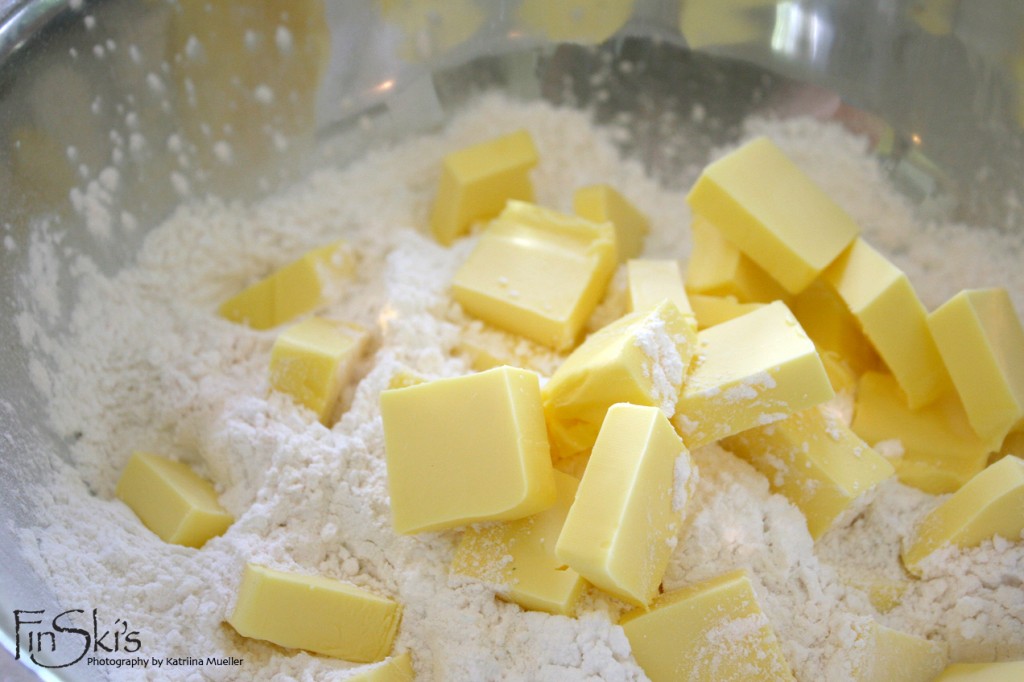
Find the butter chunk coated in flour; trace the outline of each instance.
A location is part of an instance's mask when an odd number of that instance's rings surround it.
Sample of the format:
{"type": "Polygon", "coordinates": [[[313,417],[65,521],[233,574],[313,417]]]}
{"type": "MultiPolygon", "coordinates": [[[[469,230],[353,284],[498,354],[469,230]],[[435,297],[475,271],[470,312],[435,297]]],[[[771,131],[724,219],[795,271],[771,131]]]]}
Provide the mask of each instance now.
{"type": "Polygon", "coordinates": [[[401,607],[397,602],[344,582],[319,576],[280,571],[249,562],[245,567],[239,588],[235,607],[227,621],[243,637],[265,640],[286,648],[300,649],[357,663],[375,662],[384,659],[390,651],[401,617],[401,607]]]}
{"type": "Polygon", "coordinates": [[[943,644],[884,626],[871,619],[866,625],[858,628],[852,648],[855,654],[852,673],[853,682],[930,682],[945,666],[947,659],[946,648],[943,644]]]}
{"type": "Polygon", "coordinates": [[[482,521],[509,520],[527,517],[552,506],[557,498],[537,374],[513,367],[499,367],[481,373],[432,381],[382,392],[380,400],[393,525],[399,533],[413,533],[454,527],[482,521]]]}

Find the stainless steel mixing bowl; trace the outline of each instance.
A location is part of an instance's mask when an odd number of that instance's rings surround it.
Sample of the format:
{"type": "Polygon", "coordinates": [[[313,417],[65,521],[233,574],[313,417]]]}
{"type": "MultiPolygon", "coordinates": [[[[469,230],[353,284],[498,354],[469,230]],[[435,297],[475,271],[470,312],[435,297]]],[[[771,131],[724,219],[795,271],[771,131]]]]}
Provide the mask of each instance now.
{"type": "MultiPolygon", "coordinates": [[[[13,652],[13,609],[54,607],[52,596],[19,554],[17,531],[36,519],[34,488],[46,484],[55,458],[66,458],[70,434],[55,433],[47,423],[47,406],[30,381],[32,350],[21,342],[15,315],[34,306],[28,293],[29,245],[41,234],[60,235],[64,258],[54,277],[62,294],[49,311],[32,310],[60,335],[75,297],[74,253],[85,254],[107,273],[129,264],[147,231],[170,213],[186,185],[200,193],[249,198],[288,182],[313,163],[342,163],[384,140],[436,128],[472,93],[488,88],[590,108],[599,122],[631,113],[631,135],[622,146],[668,183],[703,150],[737,137],[740,122],[754,110],[832,118],[872,137],[892,181],[926,211],[1024,236],[1024,4],[1019,0],[449,0],[181,2],[113,0],[0,0],[0,459],[0,640],[13,652]],[[215,141],[228,141],[234,163],[227,164],[215,141]],[[330,136],[343,140],[323,151],[330,136]]],[[[89,679],[90,669],[33,670],[48,679],[89,679]]],[[[0,677],[32,676],[3,651],[0,677]]]]}

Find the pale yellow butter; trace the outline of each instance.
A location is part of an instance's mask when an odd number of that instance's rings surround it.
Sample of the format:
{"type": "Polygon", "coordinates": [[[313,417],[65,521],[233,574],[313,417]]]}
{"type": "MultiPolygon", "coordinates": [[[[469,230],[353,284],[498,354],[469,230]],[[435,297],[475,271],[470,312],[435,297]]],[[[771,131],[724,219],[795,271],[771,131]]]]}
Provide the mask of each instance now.
{"type": "Polygon", "coordinates": [[[742,302],[768,302],[788,299],[789,293],[763,269],[752,260],[746,256],[713,225],[699,215],[694,215],[692,225],[692,249],[686,272],[685,285],[688,292],[716,296],[733,296],[742,302]]]}
{"type": "Polygon", "coordinates": [[[285,330],[276,340],[272,348],[270,363],[270,384],[273,389],[291,395],[297,402],[313,411],[321,423],[328,425],[332,422],[341,393],[350,378],[353,367],[362,352],[368,337],[368,332],[358,325],[315,317],[311,317],[285,330]]]}
{"type": "Polygon", "coordinates": [[[595,45],[605,41],[624,25],[631,15],[635,0],[604,0],[597,2],[590,0],[562,0],[553,3],[548,0],[523,0],[518,8],[517,15],[527,26],[536,30],[553,42],[574,42],[586,45],[595,45]]]}
{"type": "Polygon", "coordinates": [[[345,582],[318,576],[276,570],[247,562],[239,587],[235,606],[227,621],[243,637],[265,640],[286,648],[298,649],[359,663],[379,662],[389,654],[401,617],[401,606],[396,602],[345,582]]]}
{"type": "Polygon", "coordinates": [[[116,486],[116,495],[135,512],[144,525],[166,542],[199,548],[208,540],[225,532],[235,519],[222,508],[212,484],[199,476],[185,464],[146,452],[134,452],[131,457],[116,486]]]}
{"type": "Polygon", "coordinates": [[[859,231],[855,222],[807,176],[768,138],[758,138],[706,167],[687,199],[694,212],[708,220],[729,240],[791,293],[798,293],[812,282],[855,238],[859,231]]]}
{"type": "Polygon", "coordinates": [[[503,596],[526,609],[571,616],[586,584],[578,573],[556,557],[555,546],[578,487],[578,479],[558,471],[554,471],[557,497],[554,507],[520,520],[467,528],[452,560],[451,572],[475,578],[504,587],[503,596]]]}
{"type": "Polygon", "coordinates": [[[936,399],[949,385],[949,376],[928,327],[927,312],[905,274],[862,239],[858,239],[823,275],[860,323],[865,334],[903,390],[912,409],[924,406],[936,399]]]}
{"type": "Polygon", "coordinates": [[[453,296],[465,311],[497,327],[526,337],[556,350],[568,350],[574,346],[587,319],[603,295],[616,263],[614,228],[609,222],[600,224],[522,202],[510,201],[504,211],[481,235],[476,247],[455,275],[452,287],[453,296]]]}
{"type": "Polygon", "coordinates": [[[627,279],[628,307],[631,312],[652,308],[667,299],[673,302],[681,313],[689,317],[693,318],[693,311],[685,291],[678,261],[673,260],[631,259],[627,263],[627,279]]]}
{"type": "Polygon", "coordinates": [[[765,475],[773,491],[781,493],[805,514],[810,535],[816,539],[826,532],[836,517],[864,493],[894,473],[893,466],[868,446],[837,418],[817,406],[797,413],[771,425],[754,428],[722,440],[723,447],[744,458],[765,475]]]}
{"type": "Polygon", "coordinates": [[[656,595],[680,530],[686,500],[695,480],[689,454],[663,413],[654,407],[618,403],[609,409],[555,548],[556,556],[595,586],[632,604],[646,606],[656,595]],[[676,480],[676,472],[686,473],[686,480],[676,480]],[[684,493],[676,495],[676,487],[683,487],[684,493]]]}
{"type": "Polygon", "coordinates": [[[905,541],[902,557],[905,567],[913,574],[918,575],[920,562],[935,551],[948,544],[964,547],[973,547],[997,535],[1012,541],[1019,541],[1024,530],[1024,460],[1010,455],[989,466],[966,483],[956,492],[928,514],[905,541]]]}
{"type": "Polygon", "coordinates": [[[614,403],[623,402],[660,407],[667,415],[673,413],[683,380],[692,357],[696,333],[676,306],[669,301],[664,301],[656,308],[629,314],[593,334],[571,354],[555,372],[543,389],[544,409],[554,457],[562,458],[588,451],[593,445],[609,407],[614,403]]]}
{"type": "Polygon", "coordinates": [[[681,395],[673,422],[689,448],[693,449],[756,426],[769,424],[790,414],[824,402],[834,395],[826,372],[812,342],[783,303],[776,301],[750,313],[699,332],[696,355],[681,395]]]}
{"type": "Polygon", "coordinates": [[[830,283],[820,277],[792,300],[791,309],[803,328],[821,351],[837,354],[857,377],[869,370],[877,370],[883,367],[881,359],[864,333],[859,322],[830,283]]]}
{"type": "Polygon", "coordinates": [[[867,372],[859,380],[851,429],[861,438],[871,444],[898,438],[904,452],[896,464],[897,475],[902,482],[933,494],[953,492],[985,467],[989,454],[998,448],[998,442],[980,440],[971,428],[957,396],[952,391],[945,393],[937,400],[917,410],[911,410],[895,379],[890,375],[877,372],[867,372]]]}
{"type": "Polygon", "coordinates": [[[277,326],[315,309],[325,302],[332,283],[353,273],[355,266],[354,257],[349,247],[343,242],[338,242],[312,251],[247,288],[221,305],[218,310],[221,316],[231,321],[245,324],[254,329],[263,330],[277,326]]]}
{"type": "Polygon", "coordinates": [[[963,290],[928,316],[928,325],[974,429],[983,438],[992,437],[1003,439],[1010,431],[1024,427],[1024,331],[1006,289],[963,290]]]}
{"type": "Polygon", "coordinates": [[[437,380],[382,392],[381,402],[393,527],[402,534],[449,528],[482,521],[521,519],[553,506],[556,492],[537,374],[513,367],[500,367],[477,374],[437,380]]]}
{"type": "Polygon", "coordinates": [[[410,653],[407,651],[400,654],[393,656],[369,669],[358,673],[345,679],[348,682],[415,682],[415,674],[410,653]]]}
{"type": "Polygon", "coordinates": [[[930,682],[944,668],[947,658],[945,645],[910,634],[889,628],[871,620],[857,631],[857,636],[852,648],[855,654],[853,676],[854,682],[930,682]]]}
{"type": "Polygon", "coordinates": [[[949,665],[933,682],[1019,682],[1024,679],[1024,660],[981,663],[956,663],[949,665]]]}
{"type": "Polygon", "coordinates": [[[735,296],[713,296],[697,294],[693,294],[688,297],[697,321],[699,331],[725,322],[763,307],[766,303],[740,303],[735,296]]]}
{"type": "Polygon", "coordinates": [[[636,609],[624,615],[620,622],[638,663],[652,682],[720,682],[724,680],[746,680],[762,682],[790,682],[794,679],[770,623],[760,607],[746,571],[738,570],[698,584],[662,594],[647,608],[636,609]]]}
{"type": "Polygon", "coordinates": [[[573,194],[573,209],[576,214],[596,223],[612,222],[615,230],[618,259],[620,263],[639,256],[643,250],[644,239],[649,231],[649,219],[621,194],[608,185],[599,184],[581,188],[573,194]]]}
{"type": "Polygon", "coordinates": [[[537,164],[538,154],[531,136],[526,130],[520,130],[446,155],[442,164],[442,172],[436,199],[431,213],[431,227],[435,236],[440,243],[447,245],[467,232],[473,222],[492,219],[504,209],[508,200],[533,201],[533,190],[528,171],[537,164]]]}

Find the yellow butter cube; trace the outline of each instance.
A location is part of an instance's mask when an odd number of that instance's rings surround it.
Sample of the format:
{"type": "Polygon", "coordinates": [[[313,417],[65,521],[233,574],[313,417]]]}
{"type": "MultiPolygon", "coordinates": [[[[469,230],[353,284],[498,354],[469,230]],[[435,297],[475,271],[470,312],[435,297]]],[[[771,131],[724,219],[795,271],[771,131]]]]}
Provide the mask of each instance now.
{"type": "Polygon", "coordinates": [[[593,446],[610,405],[620,402],[659,407],[668,415],[673,414],[682,383],[693,354],[695,333],[677,307],[669,301],[664,301],[656,308],[629,314],[593,334],[571,354],[555,372],[543,389],[544,409],[554,457],[562,458],[588,451],[593,446]]]}
{"type": "Polygon", "coordinates": [[[355,264],[352,252],[344,242],[338,242],[309,252],[300,258],[247,288],[220,306],[218,314],[231,321],[245,324],[256,330],[268,329],[289,321],[322,305],[330,296],[332,286],[340,279],[352,274],[355,264]]]}
{"type": "Polygon", "coordinates": [[[836,354],[845,361],[857,376],[869,370],[876,370],[882,367],[881,359],[864,333],[859,322],[833,287],[823,279],[817,279],[806,289],[792,299],[791,309],[801,325],[820,350],[836,354]]]}
{"type": "Polygon", "coordinates": [[[332,422],[341,392],[350,379],[353,366],[362,352],[369,333],[358,325],[315,317],[311,317],[285,330],[276,340],[272,348],[270,362],[270,384],[273,389],[291,395],[297,402],[313,411],[321,423],[328,425],[332,422]]]}
{"type": "Polygon", "coordinates": [[[964,547],[973,547],[997,535],[1013,541],[1019,541],[1024,530],[1024,460],[1010,455],[989,466],[970,480],[926,516],[906,540],[902,554],[903,563],[910,572],[917,576],[920,562],[936,550],[948,544],[964,547]]]}
{"type": "Polygon", "coordinates": [[[281,571],[247,562],[239,587],[235,606],[227,621],[243,637],[265,640],[286,648],[299,649],[349,661],[363,663],[380,661],[389,654],[401,617],[401,606],[396,602],[345,582],[320,576],[281,571]]]}
{"type": "Polygon", "coordinates": [[[718,682],[724,680],[756,680],[760,682],[790,682],[794,679],[769,621],[760,607],[746,571],[738,570],[701,583],[660,595],[648,609],[640,608],[625,614],[620,622],[638,663],[652,682],[718,682]]]}
{"type": "Polygon", "coordinates": [[[518,201],[510,201],[505,210],[482,234],[476,247],[456,274],[452,286],[453,296],[465,311],[497,327],[526,337],[557,350],[567,350],[574,346],[587,319],[602,297],[616,263],[614,228],[609,224],[599,224],[518,201]]]}
{"type": "Polygon", "coordinates": [[[743,302],[768,302],[788,299],[788,292],[763,269],[746,256],[713,225],[699,215],[694,215],[692,225],[692,248],[684,285],[689,292],[717,296],[733,296],[743,302]]]}
{"type": "Polygon", "coordinates": [[[1024,660],[1005,661],[982,663],[956,663],[949,665],[933,682],[1020,682],[1024,677],[1024,660]]]}
{"type": "Polygon", "coordinates": [[[456,551],[451,567],[452,572],[475,578],[504,587],[506,597],[526,609],[571,616],[586,584],[579,574],[555,556],[555,546],[579,485],[578,479],[558,471],[554,471],[557,497],[554,507],[524,519],[467,529],[456,551]]]}
{"type": "Polygon", "coordinates": [[[900,441],[903,453],[896,467],[900,481],[934,494],[952,492],[984,468],[989,454],[999,446],[995,441],[984,442],[973,431],[955,393],[949,391],[928,406],[912,411],[892,375],[867,371],[859,381],[851,429],[861,438],[871,444],[896,439],[900,441]]]}
{"type": "Polygon", "coordinates": [[[887,613],[900,604],[908,586],[907,581],[880,579],[873,579],[864,584],[858,586],[865,590],[872,605],[881,613],[887,613]]]}
{"type": "Polygon", "coordinates": [[[857,630],[856,639],[851,648],[854,655],[852,679],[856,682],[930,682],[944,668],[947,659],[945,646],[911,634],[889,628],[872,620],[857,630]]]}
{"type": "Polygon", "coordinates": [[[696,355],[682,392],[673,422],[688,447],[693,449],[756,426],[769,424],[790,414],[829,400],[834,396],[827,374],[813,344],[783,302],[774,302],[750,313],[699,332],[696,355]]]}
{"type": "Polygon", "coordinates": [[[846,391],[851,393],[855,392],[858,380],[858,376],[853,370],[848,362],[837,353],[819,348],[818,351],[834,391],[838,393],[846,391]]]}
{"type": "Polygon", "coordinates": [[[656,408],[622,403],[609,409],[555,548],[557,557],[597,587],[632,604],[646,606],[656,595],[680,530],[685,504],[694,487],[693,466],[688,452],[662,412],[656,408]]]}
{"type": "Polygon", "coordinates": [[[915,409],[934,401],[949,386],[949,377],[928,327],[927,312],[905,274],[862,239],[858,239],[827,271],[824,276],[860,323],[864,332],[905,393],[910,407],[915,409]]]}
{"type": "Polygon", "coordinates": [[[687,199],[694,212],[709,221],[730,241],[791,293],[798,293],[811,283],[854,239],[860,230],[855,222],[807,176],[768,138],[758,138],[706,167],[687,199]]]}
{"type": "Polygon", "coordinates": [[[995,456],[999,458],[1012,454],[1024,459],[1024,431],[1014,431],[1007,435],[995,456]]]}
{"type": "Polygon", "coordinates": [[[744,458],[766,476],[773,491],[781,493],[805,514],[810,535],[816,539],[826,532],[836,517],[864,493],[894,473],[893,466],[868,446],[836,417],[817,406],[794,414],[778,422],[766,426],[752,428],[722,441],[723,447],[744,458]]]}
{"type": "Polygon", "coordinates": [[[115,494],[140,518],[144,525],[166,542],[197,548],[202,546],[208,540],[225,532],[234,520],[220,505],[213,485],[193,472],[187,465],[151,453],[134,452],[117,483],[115,494]]]}
{"type": "Polygon", "coordinates": [[[537,374],[507,366],[471,375],[439,380],[382,392],[381,401],[393,526],[399,533],[413,533],[454,527],[482,521],[519,519],[542,511],[555,504],[555,486],[537,374]]]}
{"type": "Polygon", "coordinates": [[[492,219],[501,213],[509,200],[533,201],[533,190],[528,171],[538,163],[538,154],[531,136],[527,131],[521,130],[448,154],[444,159],[438,191],[431,215],[431,228],[436,239],[446,246],[467,232],[474,222],[492,219]]]}
{"type": "Polygon", "coordinates": [[[529,26],[538,30],[552,42],[575,42],[587,45],[601,43],[614,34],[630,17],[635,0],[605,0],[596,3],[591,0],[564,0],[554,3],[544,0],[523,0],[518,11],[519,17],[529,26]]]}
{"type": "Polygon", "coordinates": [[[722,323],[761,308],[767,304],[761,303],[740,303],[735,296],[713,296],[694,294],[688,297],[697,321],[699,331],[722,323]]]}
{"type": "Polygon", "coordinates": [[[415,674],[410,653],[406,651],[398,655],[391,657],[367,670],[355,674],[345,679],[349,682],[415,682],[415,674]]]}
{"type": "Polygon", "coordinates": [[[615,228],[618,259],[620,263],[639,256],[643,250],[644,238],[649,231],[649,219],[623,196],[610,186],[601,184],[585,187],[576,191],[573,197],[573,209],[576,214],[596,223],[611,222],[615,228]]]}
{"type": "Polygon", "coordinates": [[[974,429],[982,437],[1004,438],[1010,431],[1024,427],[1024,331],[1006,289],[963,290],[928,316],[928,325],[974,429]]]}
{"type": "Polygon", "coordinates": [[[630,259],[627,263],[627,289],[630,312],[650,309],[666,299],[672,301],[682,314],[692,317],[693,311],[685,290],[678,262],[674,260],[630,259]]]}

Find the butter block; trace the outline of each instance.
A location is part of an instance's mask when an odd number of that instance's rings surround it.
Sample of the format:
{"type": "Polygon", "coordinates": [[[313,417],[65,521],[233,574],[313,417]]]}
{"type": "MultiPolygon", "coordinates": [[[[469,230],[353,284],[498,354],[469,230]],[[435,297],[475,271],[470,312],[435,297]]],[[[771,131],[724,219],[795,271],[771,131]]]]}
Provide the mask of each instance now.
{"type": "Polygon", "coordinates": [[[974,477],[928,514],[905,540],[902,556],[904,565],[912,574],[919,575],[919,563],[933,552],[948,544],[966,548],[975,546],[996,535],[1018,542],[1024,529],[1024,460],[1010,455],[989,466],[974,477]]]}
{"type": "Polygon", "coordinates": [[[609,185],[601,184],[579,188],[573,195],[573,209],[576,214],[596,223],[612,222],[615,230],[618,263],[640,256],[643,250],[644,239],[650,230],[648,218],[623,196],[609,185]]]}
{"type": "Polygon", "coordinates": [[[270,366],[270,384],[273,389],[291,395],[297,402],[313,411],[321,423],[328,425],[332,422],[341,392],[350,379],[353,366],[361,354],[368,338],[368,332],[359,325],[316,317],[311,317],[287,329],[276,339],[271,351],[270,366]]]}
{"type": "Polygon", "coordinates": [[[1024,431],[1014,431],[1007,435],[996,454],[997,459],[1012,454],[1024,459],[1024,431]]]}
{"type": "Polygon", "coordinates": [[[721,680],[757,680],[761,682],[790,682],[794,679],[769,621],[760,607],[746,571],[738,570],[704,582],[660,595],[651,605],[650,609],[640,608],[625,614],[620,622],[638,663],[652,682],[717,682],[721,680]]]}
{"type": "Polygon", "coordinates": [[[448,154],[444,157],[437,195],[431,214],[431,228],[436,239],[446,246],[467,232],[474,222],[492,219],[500,214],[509,200],[533,201],[533,190],[528,171],[538,163],[538,152],[528,131],[520,130],[448,154]]]}
{"type": "Polygon", "coordinates": [[[554,471],[557,496],[554,506],[533,516],[510,522],[467,528],[456,551],[451,567],[451,572],[505,587],[504,597],[526,609],[571,616],[586,584],[578,573],[555,556],[555,546],[579,486],[578,479],[559,471],[554,471]]]}
{"type": "Polygon", "coordinates": [[[662,412],[655,407],[619,403],[609,409],[555,548],[556,556],[595,586],[631,604],[645,607],[656,596],[682,524],[685,502],[693,479],[690,455],[662,412]],[[676,480],[676,471],[686,475],[686,480],[676,480]],[[676,496],[677,487],[685,491],[676,496]]]}
{"type": "Polygon", "coordinates": [[[933,682],[1018,682],[1024,678],[1024,660],[1017,661],[1005,661],[981,663],[954,663],[949,665],[933,682]]]}
{"type": "Polygon", "coordinates": [[[407,651],[391,657],[379,664],[367,670],[362,671],[344,679],[350,682],[415,682],[415,674],[410,653],[407,651]]]}
{"type": "Polygon", "coordinates": [[[762,137],[751,141],[732,153],[707,166],[686,199],[692,209],[720,230],[724,236],[761,267],[790,293],[798,293],[811,283],[857,236],[859,229],[853,219],[792,162],[771,140],[762,137]]]}
{"type": "Polygon", "coordinates": [[[248,562],[243,572],[235,606],[227,621],[242,637],[264,640],[286,648],[302,650],[359,663],[375,662],[384,659],[390,651],[401,617],[401,606],[396,602],[345,582],[320,576],[281,571],[248,562]]]}
{"type": "Polygon", "coordinates": [[[927,312],[905,274],[862,239],[858,239],[825,273],[824,278],[834,289],[860,323],[865,334],[903,390],[912,409],[924,406],[936,399],[949,386],[949,377],[927,324],[927,312]]]}
{"type": "Polygon", "coordinates": [[[991,288],[962,291],[930,314],[928,318],[928,326],[963,404],[972,427],[982,437],[1004,438],[1010,431],[1024,428],[1024,331],[1009,295],[1005,289],[991,288]]]}
{"type": "Polygon", "coordinates": [[[689,0],[680,5],[679,28],[689,49],[698,50],[702,48],[760,42],[770,39],[773,23],[765,19],[776,13],[776,0],[732,0],[728,3],[723,3],[718,0],[689,0]]]}
{"type": "Polygon", "coordinates": [[[769,302],[788,299],[789,293],[756,263],[746,256],[713,225],[699,215],[694,215],[692,223],[692,249],[686,273],[685,286],[689,292],[715,296],[733,296],[742,302],[769,302]]]}
{"type": "Polygon", "coordinates": [[[477,374],[438,380],[382,392],[381,399],[389,488],[394,529],[402,534],[449,528],[482,521],[521,519],[553,506],[556,492],[537,374],[512,367],[500,367],[477,374]]]}
{"type": "Polygon", "coordinates": [[[673,260],[631,259],[627,261],[627,281],[628,307],[631,312],[644,310],[654,307],[666,299],[671,300],[683,314],[692,317],[693,311],[685,291],[678,261],[673,260]]]}
{"type": "Polygon", "coordinates": [[[115,493],[140,519],[144,525],[166,542],[197,548],[203,546],[209,539],[225,532],[235,519],[220,506],[213,484],[199,476],[183,463],[145,452],[134,452],[129,460],[116,486],[115,493]]]}
{"type": "Polygon", "coordinates": [[[482,234],[474,250],[456,273],[452,286],[453,296],[466,312],[504,330],[519,334],[556,350],[568,350],[574,346],[586,321],[603,295],[616,263],[614,228],[608,223],[599,224],[522,202],[510,201],[504,211],[482,234]]]}
{"type": "Polygon", "coordinates": [[[550,40],[554,42],[574,42],[586,45],[598,44],[606,40],[625,24],[631,15],[635,0],[606,0],[596,3],[591,0],[565,0],[555,3],[544,0],[523,0],[518,9],[518,16],[526,25],[539,31],[550,40]]]}
{"type": "Polygon", "coordinates": [[[321,305],[329,298],[332,285],[338,280],[351,275],[356,267],[350,247],[340,241],[312,251],[247,288],[221,305],[218,310],[220,316],[233,322],[245,324],[254,329],[263,330],[275,327],[313,310],[321,305]]]}
{"type": "Polygon", "coordinates": [[[910,409],[905,397],[892,375],[876,372],[867,372],[859,380],[851,429],[870,445],[886,440],[899,439],[904,452],[897,465],[897,475],[902,482],[933,494],[953,492],[985,467],[989,453],[998,448],[998,442],[982,440],[975,434],[955,393],[950,390],[928,406],[915,410],[910,409]]]}
{"type": "Polygon", "coordinates": [[[811,536],[816,539],[822,536],[839,514],[848,508],[857,498],[894,473],[894,466],[868,446],[833,415],[817,407],[813,407],[766,426],[752,428],[722,441],[722,446],[745,459],[766,476],[773,491],[782,494],[804,513],[811,536]]]}
{"type": "Polygon", "coordinates": [[[563,458],[587,451],[593,446],[610,405],[621,402],[659,407],[668,415],[673,415],[683,381],[693,354],[695,333],[677,307],[669,301],[664,301],[656,308],[629,314],[594,333],[570,355],[554,373],[543,389],[544,410],[554,458],[563,458]]]}
{"type": "Polygon", "coordinates": [[[688,297],[697,321],[699,331],[722,323],[761,308],[767,304],[761,303],[740,303],[735,296],[713,296],[694,294],[688,297]]]}
{"type": "Polygon", "coordinates": [[[881,359],[862,330],[861,325],[831,284],[820,277],[791,301],[791,310],[808,335],[813,340],[820,351],[834,353],[844,360],[857,376],[867,371],[878,370],[883,367],[881,359]]]}
{"type": "Polygon", "coordinates": [[[828,376],[812,343],[783,302],[774,302],[750,313],[699,332],[695,358],[678,403],[673,422],[688,447],[693,449],[756,426],[769,424],[793,413],[829,400],[834,394],[828,376]]]}
{"type": "Polygon", "coordinates": [[[857,655],[854,661],[853,679],[857,682],[930,682],[944,668],[947,658],[945,646],[911,634],[889,628],[872,620],[864,627],[859,629],[853,648],[857,655]]]}

